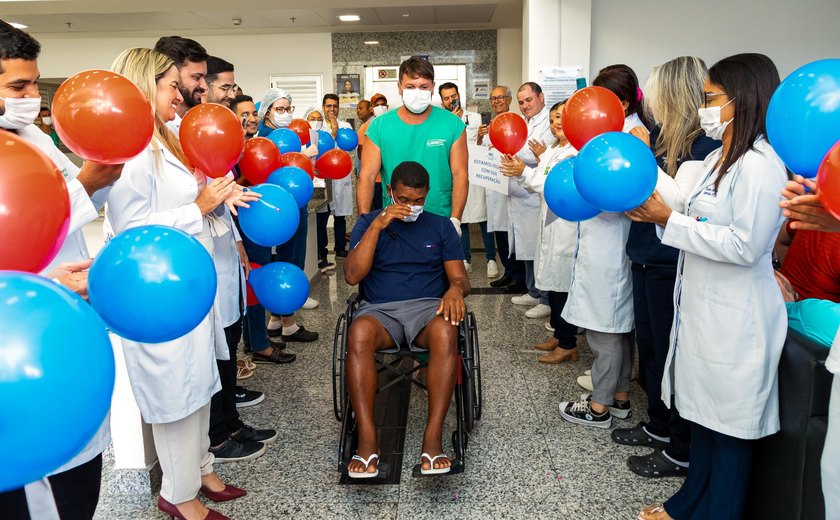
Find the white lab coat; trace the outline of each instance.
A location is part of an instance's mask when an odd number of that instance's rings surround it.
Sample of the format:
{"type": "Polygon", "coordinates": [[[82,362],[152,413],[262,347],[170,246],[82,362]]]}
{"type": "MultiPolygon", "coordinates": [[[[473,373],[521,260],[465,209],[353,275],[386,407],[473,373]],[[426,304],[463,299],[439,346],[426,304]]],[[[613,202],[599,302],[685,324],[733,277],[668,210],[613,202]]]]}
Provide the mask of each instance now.
{"type": "MultiPolygon", "coordinates": [[[[221,389],[216,359],[228,359],[229,355],[220,320],[213,319],[213,315],[220,312],[218,290],[213,309],[197,327],[187,334],[172,341],[156,344],[140,343],[123,339],[125,360],[131,386],[144,421],[152,424],[173,422],[189,415],[208,403],[213,394],[221,389]]],[[[214,216],[203,217],[195,201],[199,191],[198,181],[179,160],[155,140],[139,156],[126,163],[121,177],[114,185],[108,199],[106,217],[115,234],[140,225],[156,224],[174,227],[197,238],[212,256],[214,252],[214,237],[231,232],[221,219],[214,216]]]]}
{"type": "MultiPolygon", "coordinates": [[[[484,187],[469,183],[466,203],[463,214],[461,218],[461,223],[477,223],[487,221],[487,206],[486,195],[484,187]]],[[[461,120],[466,124],[466,138],[468,144],[475,144],[477,140],[478,129],[481,124],[481,116],[477,113],[464,110],[461,120]]]]}
{"type": "Polygon", "coordinates": [[[537,289],[545,291],[568,292],[570,288],[573,257],[577,239],[577,223],[558,218],[548,207],[543,196],[546,178],[554,166],[566,158],[576,155],[577,151],[569,144],[561,147],[551,147],[547,149],[536,168],[525,167],[522,176],[513,178],[528,190],[540,194],[540,206],[538,244],[535,254],[535,280],[537,289]]]}
{"type": "Polygon", "coordinates": [[[778,205],[781,191],[787,180],[785,166],[767,141],[762,138],[723,176],[716,194],[714,189],[715,165],[722,152],[718,149],[706,158],[707,173],[692,191],[682,214],[673,212],[662,235],[662,244],[680,249],[675,297],[675,314],[670,347],[663,376],[662,397],[666,404],[675,393],[677,407],[684,418],[718,432],[744,439],[756,439],[775,433],[779,428],[777,370],[787,330],[786,310],[773,273],[772,250],[783,219],[778,205]]]}
{"type": "MultiPolygon", "coordinates": [[[[83,232],[84,225],[93,221],[98,217],[98,208],[104,204],[103,196],[107,196],[108,188],[101,190],[94,195],[94,201],[90,198],[81,183],[76,178],[80,170],[54,144],[51,138],[36,126],[30,125],[16,132],[20,137],[35,146],[50,158],[65,178],[71,202],[71,218],[67,236],[55,258],[40,274],[45,275],[55,268],[60,262],[74,262],[86,260],[89,256],[83,232]]],[[[99,429],[85,447],[69,461],[51,473],[53,475],[67,471],[88,462],[103,452],[111,442],[109,413],[105,418],[99,429]]]]}
{"type": "MultiPolygon", "coordinates": [[[[353,202],[352,173],[341,179],[336,179],[332,180],[333,201],[330,204],[330,208],[335,216],[348,216],[353,214],[353,202]]],[[[345,121],[338,121],[339,129],[344,128],[352,129],[351,125],[345,121]]],[[[355,149],[347,153],[355,154],[355,149]]]]}

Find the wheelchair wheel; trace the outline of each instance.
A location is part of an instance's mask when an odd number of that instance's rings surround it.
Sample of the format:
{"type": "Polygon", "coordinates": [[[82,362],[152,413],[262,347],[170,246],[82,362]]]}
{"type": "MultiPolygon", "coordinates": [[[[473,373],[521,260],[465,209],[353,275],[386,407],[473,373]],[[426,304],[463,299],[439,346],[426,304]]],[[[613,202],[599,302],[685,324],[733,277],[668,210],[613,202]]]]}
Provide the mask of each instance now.
{"type": "Polygon", "coordinates": [[[463,384],[459,386],[459,390],[462,394],[463,410],[464,427],[467,432],[472,431],[474,424],[474,392],[475,381],[473,378],[472,365],[472,361],[468,359],[464,359],[461,369],[464,373],[462,378],[463,384]]]}
{"type": "Polygon", "coordinates": [[[464,460],[466,450],[468,446],[468,436],[467,432],[461,432],[463,439],[463,445],[461,445],[459,431],[455,430],[452,435],[452,444],[454,453],[456,458],[460,460],[464,460]]]}
{"type": "Polygon", "coordinates": [[[470,385],[471,395],[467,402],[470,406],[474,420],[480,420],[482,413],[483,400],[480,364],[480,352],[477,326],[474,313],[470,312],[468,315],[468,342],[469,356],[472,361],[472,385],[470,385]]]}
{"type": "Polygon", "coordinates": [[[346,316],[343,314],[339,316],[336,326],[334,338],[333,365],[333,377],[332,381],[334,412],[335,416],[338,421],[342,421],[343,417],[346,398],[345,359],[345,335],[347,330],[346,323],[346,316]]]}

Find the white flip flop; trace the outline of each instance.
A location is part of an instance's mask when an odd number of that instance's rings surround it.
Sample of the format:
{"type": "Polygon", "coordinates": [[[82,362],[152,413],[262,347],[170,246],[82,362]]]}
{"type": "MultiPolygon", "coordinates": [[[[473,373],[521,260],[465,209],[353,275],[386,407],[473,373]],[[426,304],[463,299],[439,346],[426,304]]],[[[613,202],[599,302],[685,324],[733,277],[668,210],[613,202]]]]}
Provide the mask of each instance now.
{"type": "Polygon", "coordinates": [[[367,460],[358,455],[353,455],[351,460],[355,460],[361,462],[365,465],[364,471],[360,472],[352,472],[348,470],[348,476],[351,478],[361,479],[368,478],[373,478],[379,476],[379,472],[378,463],[377,466],[376,471],[372,473],[367,471],[370,464],[375,458],[378,462],[379,458],[378,454],[374,453],[369,456],[367,460]]]}
{"type": "Polygon", "coordinates": [[[434,468],[434,463],[437,459],[442,458],[446,458],[450,460],[448,456],[444,452],[434,457],[432,457],[427,453],[421,453],[421,474],[426,475],[432,475],[445,474],[450,472],[452,465],[444,468],[434,468]],[[422,468],[422,461],[424,458],[428,460],[430,464],[430,468],[427,470],[422,468]]]}

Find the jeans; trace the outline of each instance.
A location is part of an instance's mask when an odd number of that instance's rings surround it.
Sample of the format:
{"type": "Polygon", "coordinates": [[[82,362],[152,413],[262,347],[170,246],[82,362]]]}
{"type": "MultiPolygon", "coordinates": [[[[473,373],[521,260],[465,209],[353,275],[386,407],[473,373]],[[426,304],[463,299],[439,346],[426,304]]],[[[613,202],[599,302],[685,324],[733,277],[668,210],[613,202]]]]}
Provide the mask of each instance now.
{"type": "Polygon", "coordinates": [[[230,357],[230,360],[216,360],[222,389],[211,397],[209,434],[211,446],[217,446],[223,443],[232,434],[238,431],[244,424],[241,420],[237,410],[235,401],[237,366],[237,349],[242,333],[242,321],[240,320],[224,329],[230,357]]]}
{"type": "Polygon", "coordinates": [[[326,258],[328,253],[328,238],[327,227],[328,219],[330,215],[329,211],[316,213],[316,228],[317,250],[319,260],[326,258]]]}
{"type": "Polygon", "coordinates": [[[536,288],[535,281],[535,264],[533,260],[521,261],[524,267],[525,282],[529,295],[534,298],[539,298],[540,304],[547,305],[549,303],[546,291],[541,291],[536,288]]]}
{"type": "MultiPolygon", "coordinates": [[[[496,249],[493,235],[487,232],[487,222],[478,222],[480,228],[485,250],[485,257],[488,262],[496,259],[496,249]]],[[[461,238],[462,245],[466,261],[471,263],[471,250],[469,224],[462,223],[461,226],[462,233],[461,238]]]]}

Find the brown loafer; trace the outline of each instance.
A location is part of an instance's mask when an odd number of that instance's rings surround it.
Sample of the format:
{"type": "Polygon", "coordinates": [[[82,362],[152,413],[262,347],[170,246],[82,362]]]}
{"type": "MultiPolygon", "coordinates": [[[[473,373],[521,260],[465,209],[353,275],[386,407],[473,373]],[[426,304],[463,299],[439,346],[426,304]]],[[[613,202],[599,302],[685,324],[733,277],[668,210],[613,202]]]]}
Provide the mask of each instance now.
{"type": "Polygon", "coordinates": [[[552,351],[559,346],[559,340],[552,337],[547,340],[541,343],[534,345],[535,349],[546,351],[552,351]]]}
{"type": "Polygon", "coordinates": [[[570,349],[557,348],[545,355],[539,357],[538,361],[542,363],[553,364],[558,364],[567,361],[578,361],[578,348],[570,349]]]}

